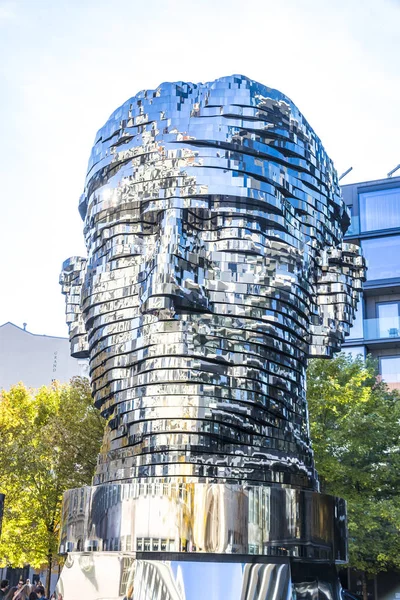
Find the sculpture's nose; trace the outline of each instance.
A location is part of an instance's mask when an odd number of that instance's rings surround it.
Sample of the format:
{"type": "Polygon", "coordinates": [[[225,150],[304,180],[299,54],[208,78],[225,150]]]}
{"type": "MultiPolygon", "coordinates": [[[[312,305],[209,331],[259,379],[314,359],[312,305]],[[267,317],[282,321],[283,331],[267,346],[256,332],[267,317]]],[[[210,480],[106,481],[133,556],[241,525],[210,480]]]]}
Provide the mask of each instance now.
{"type": "Polygon", "coordinates": [[[187,311],[209,311],[209,303],[204,288],[204,251],[197,233],[191,230],[183,215],[183,208],[171,208],[164,211],[161,218],[158,236],[152,255],[147,258],[144,268],[140,276],[140,285],[139,296],[142,313],[161,313],[187,311]]]}

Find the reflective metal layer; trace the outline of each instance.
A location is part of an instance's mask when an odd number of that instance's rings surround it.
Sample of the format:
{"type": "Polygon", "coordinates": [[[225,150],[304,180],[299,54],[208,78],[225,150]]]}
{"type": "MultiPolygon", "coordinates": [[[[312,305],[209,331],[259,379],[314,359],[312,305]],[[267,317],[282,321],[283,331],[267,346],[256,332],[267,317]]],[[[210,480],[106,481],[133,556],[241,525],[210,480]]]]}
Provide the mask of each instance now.
{"type": "Polygon", "coordinates": [[[253,563],[239,558],[237,562],[184,560],[175,556],[168,560],[149,559],[133,553],[104,552],[106,553],[70,553],[57,586],[57,591],[70,600],[79,600],[83,597],[87,600],[205,600],[341,600],[339,581],[332,566],[318,565],[318,569],[307,563],[298,564],[284,560],[253,563]]]}
{"type": "Polygon", "coordinates": [[[88,256],[65,261],[61,281],[66,299],[72,351],[75,356],[89,356],[94,399],[109,421],[94,483],[119,482],[217,482],[285,485],[312,490],[319,489],[309,437],[305,388],[305,369],[308,356],[329,356],[339,348],[351,324],[365,267],[357,246],[342,243],[349,220],[339,189],[336,171],[314,131],[292,102],[285,95],[242,76],[230,76],[206,84],[166,83],[153,90],[142,91],[118,108],[97,135],[89,163],[85,189],[80,204],[88,256]]]}
{"type": "Polygon", "coordinates": [[[222,484],[135,484],[103,485],[70,490],[64,497],[60,553],[83,551],[130,551],[160,553],[187,553],[248,554],[270,556],[287,556],[311,559],[344,562],[347,556],[345,531],[346,515],[344,502],[331,496],[309,491],[260,486],[246,486],[222,484]]]}
{"type": "Polygon", "coordinates": [[[79,600],[82,596],[87,600],[92,600],[125,598],[129,600],[205,600],[265,600],[274,598],[278,600],[292,600],[292,585],[290,575],[290,565],[286,563],[276,563],[254,564],[243,562],[201,562],[178,560],[154,560],[136,559],[134,554],[110,553],[99,554],[87,553],[71,553],[68,557],[61,579],[58,584],[58,591],[72,600],[79,600]]]}

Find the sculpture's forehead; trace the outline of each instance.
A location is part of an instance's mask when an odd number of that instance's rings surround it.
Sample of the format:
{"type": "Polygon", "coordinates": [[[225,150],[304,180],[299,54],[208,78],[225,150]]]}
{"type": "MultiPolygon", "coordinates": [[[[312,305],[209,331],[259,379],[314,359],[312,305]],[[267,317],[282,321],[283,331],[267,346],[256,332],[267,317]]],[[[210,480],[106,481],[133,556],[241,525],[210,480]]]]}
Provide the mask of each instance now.
{"type": "Polygon", "coordinates": [[[291,111],[295,118],[304,118],[289,98],[277,90],[266,86],[242,76],[222,77],[212,82],[195,84],[188,82],[163,83],[155,89],[141,91],[129,99],[111,114],[105,126],[99,130],[96,139],[105,133],[111,133],[113,122],[118,127],[119,121],[129,114],[143,113],[145,109],[150,110],[163,107],[168,111],[184,114],[191,110],[195,104],[199,104],[203,106],[225,106],[232,105],[254,107],[276,103],[286,104],[286,111],[291,111]]]}
{"type": "MultiPolygon", "coordinates": [[[[106,123],[97,133],[89,166],[94,163],[105,145],[111,140],[113,145],[126,128],[144,126],[150,123],[166,126],[166,121],[173,120],[172,124],[182,133],[186,132],[198,116],[203,121],[208,118],[213,120],[219,116],[227,118],[241,117],[247,120],[270,121],[269,126],[282,125],[281,136],[289,138],[288,133],[284,134],[284,130],[289,131],[291,121],[296,123],[296,131],[312,145],[323,149],[319,139],[297,108],[289,98],[280,92],[242,76],[222,77],[212,82],[195,84],[187,82],[163,83],[156,89],[142,91],[129,99],[112,113],[106,123]]],[[[213,136],[216,132],[215,128],[207,132],[213,136]]]]}
{"type": "Polygon", "coordinates": [[[282,93],[242,76],[223,77],[211,83],[195,84],[182,82],[161,84],[158,88],[140,92],[119,107],[99,131],[90,158],[85,191],[80,208],[83,217],[89,206],[98,205],[104,186],[116,189],[126,188],[126,198],[161,200],[169,195],[190,197],[224,195],[263,201],[270,196],[279,201],[286,197],[297,212],[307,213],[318,221],[329,220],[341,229],[346,218],[344,204],[340,196],[336,172],[317,135],[293,103],[282,93]]]}

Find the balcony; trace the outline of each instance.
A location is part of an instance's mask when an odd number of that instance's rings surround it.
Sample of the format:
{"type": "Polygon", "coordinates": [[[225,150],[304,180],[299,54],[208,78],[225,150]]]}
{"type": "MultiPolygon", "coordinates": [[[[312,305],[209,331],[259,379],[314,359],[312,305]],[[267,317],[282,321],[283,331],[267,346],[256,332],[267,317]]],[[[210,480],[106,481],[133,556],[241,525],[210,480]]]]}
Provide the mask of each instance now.
{"type": "Polygon", "coordinates": [[[363,323],[364,339],[367,340],[392,340],[400,337],[400,317],[384,317],[386,318],[364,319],[363,323]]]}

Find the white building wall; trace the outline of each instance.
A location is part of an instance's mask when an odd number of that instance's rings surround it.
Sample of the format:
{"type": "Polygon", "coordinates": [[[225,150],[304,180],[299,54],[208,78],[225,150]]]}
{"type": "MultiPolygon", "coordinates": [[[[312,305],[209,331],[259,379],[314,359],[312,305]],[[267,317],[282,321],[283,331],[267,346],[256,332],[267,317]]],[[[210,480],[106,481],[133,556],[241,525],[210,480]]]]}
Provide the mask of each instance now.
{"type": "Polygon", "coordinates": [[[88,376],[88,361],[84,359],[75,359],[70,356],[69,340],[65,338],[33,334],[9,322],[0,326],[0,388],[7,389],[19,382],[23,382],[28,387],[37,388],[44,385],[49,385],[54,379],[63,383],[68,381],[74,376],[88,376]]]}

